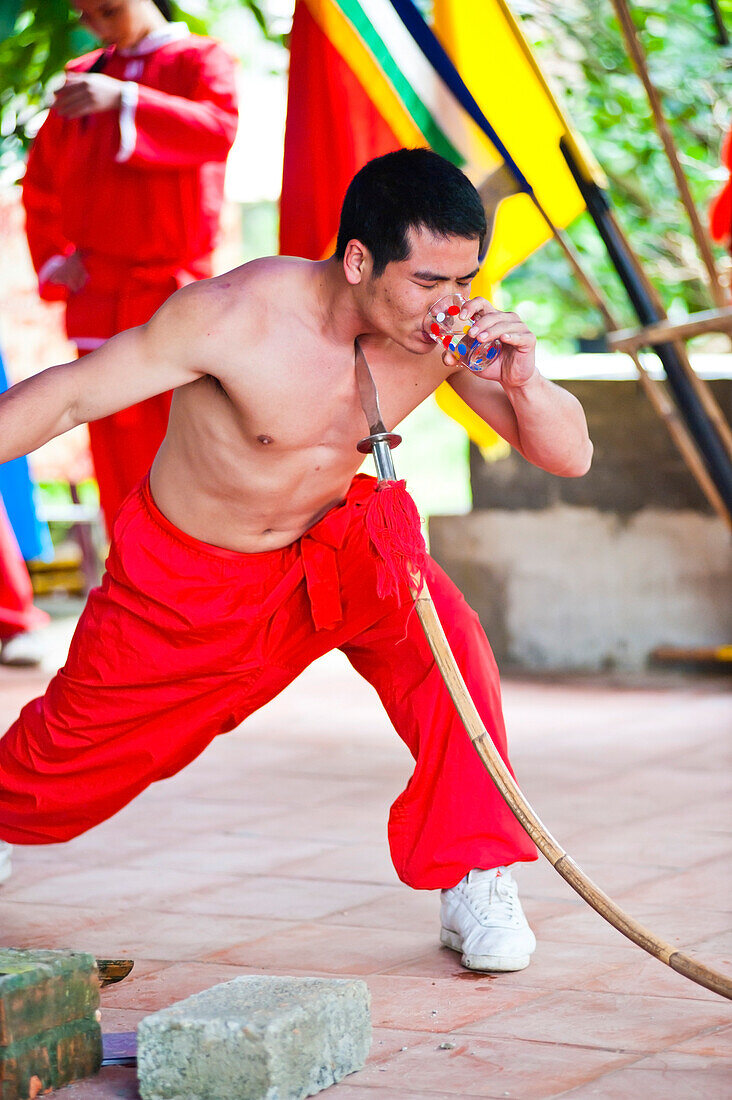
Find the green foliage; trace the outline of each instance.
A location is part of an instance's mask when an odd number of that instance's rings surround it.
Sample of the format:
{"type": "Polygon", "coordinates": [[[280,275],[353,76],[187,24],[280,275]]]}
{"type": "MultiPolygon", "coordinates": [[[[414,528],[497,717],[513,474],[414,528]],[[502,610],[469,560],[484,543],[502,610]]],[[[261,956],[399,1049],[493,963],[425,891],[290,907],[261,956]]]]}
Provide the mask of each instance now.
{"type": "MultiPolygon", "coordinates": [[[[523,17],[523,29],[566,109],[608,176],[610,196],[619,221],[669,308],[695,310],[712,306],[704,281],[705,273],[695,249],[686,213],[678,198],[675,182],[653,122],[645,91],[628,58],[610,0],[566,0],[560,5],[523,0],[512,5],[523,17]]],[[[710,201],[725,175],[720,169],[720,142],[728,125],[732,95],[732,47],[719,47],[709,4],[702,0],[633,0],[634,20],[693,194],[703,221],[710,201]]],[[[503,281],[504,301],[537,327],[539,335],[567,351],[576,337],[590,336],[602,329],[602,321],[574,280],[557,245],[550,243],[503,281]]],[[[588,215],[581,216],[568,233],[622,324],[635,324],[634,317],[588,215]]],[[[721,9],[731,16],[732,1],[722,0],[721,9]]]]}
{"type": "MultiPolygon", "coordinates": [[[[52,91],[66,63],[71,59],[97,47],[99,43],[79,23],[67,0],[0,0],[0,73],[2,77],[0,96],[0,178],[15,180],[22,174],[24,154],[38,127],[44,109],[52,99],[52,91]]],[[[214,16],[228,7],[236,6],[248,9],[256,21],[264,37],[282,43],[282,36],[271,34],[259,0],[213,0],[207,7],[207,12],[214,16]]],[[[207,34],[207,21],[193,14],[180,4],[173,3],[174,18],[186,22],[194,33],[207,34]]]]}
{"type": "Polygon", "coordinates": [[[0,73],[4,74],[0,96],[0,171],[10,169],[16,164],[33,131],[33,121],[45,104],[50,82],[56,77],[68,59],[93,47],[95,41],[79,24],[65,0],[3,0],[0,19],[3,33],[0,39],[0,73]]]}

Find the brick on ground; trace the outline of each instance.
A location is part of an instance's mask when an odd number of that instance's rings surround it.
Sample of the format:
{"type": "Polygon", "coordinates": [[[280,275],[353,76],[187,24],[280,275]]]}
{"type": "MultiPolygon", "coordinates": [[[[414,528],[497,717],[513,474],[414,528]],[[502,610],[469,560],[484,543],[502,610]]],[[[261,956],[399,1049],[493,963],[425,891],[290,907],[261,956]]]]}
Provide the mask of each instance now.
{"type": "Polygon", "coordinates": [[[317,1093],[364,1066],[371,1042],[370,999],[367,983],[358,980],[253,976],[241,977],[199,993],[142,1020],[137,1028],[139,1091],[143,1100],[262,1100],[296,1100],[317,1093]]]}
{"type": "Polygon", "coordinates": [[[65,951],[19,950],[0,948],[0,1100],[35,1100],[36,1096],[97,1072],[101,1064],[102,1044],[99,1017],[99,985],[96,961],[92,955],[65,951]]]}

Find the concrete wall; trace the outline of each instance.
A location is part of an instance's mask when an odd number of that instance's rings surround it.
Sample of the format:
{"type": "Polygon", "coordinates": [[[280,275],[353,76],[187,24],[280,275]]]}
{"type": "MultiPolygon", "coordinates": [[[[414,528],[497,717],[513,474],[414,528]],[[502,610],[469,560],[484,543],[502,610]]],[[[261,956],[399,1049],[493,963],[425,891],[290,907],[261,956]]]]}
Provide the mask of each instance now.
{"type": "MultiPolygon", "coordinates": [[[[475,509],[468,516],[434,517],[430,523],[431,552],[456,581],[479,614],[501,664],[531,669],[642,669],[656,645],[715,646],[732,641],[732,557],[727,526],[714,515],[634,382],[567,382],[567,386],[583,401],[595,447],[593,470],[583,479],[560,479],[537,470],[515,453],[494,465],[485,463],[476,449],[470,456],[475,509]]],[[[718,400],[730,410],[732,379],[713,383],[718,400]]]]}

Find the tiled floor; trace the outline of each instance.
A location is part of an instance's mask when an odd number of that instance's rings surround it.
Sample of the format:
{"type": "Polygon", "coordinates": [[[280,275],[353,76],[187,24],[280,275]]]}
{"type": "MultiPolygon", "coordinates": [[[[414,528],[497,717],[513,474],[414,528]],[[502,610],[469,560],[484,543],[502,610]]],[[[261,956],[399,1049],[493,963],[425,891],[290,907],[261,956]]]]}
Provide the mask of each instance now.
{"type": "MultiPolygon", "coordinates": [[[[385,835],[386,809],[407,778],[410,760],[371,692],[336,654],[317,665],[243,728],[222,738],[185,772],[147,792],[112,820],[65,846],[16,849],[14,877],[0,890],[0,944],[72,948],[137,960],[132,976],[102,993],[104,1032],[132,1032],[141,1017],[197,991],[242,974],[340,975],[364,978],[371,989],[374,1038],[368,1066],[327,1092],[335,1100],[571,1097],[575,1100],[728,1100],[732,1095],[732,1012],[730,1004],[642,953],[589,910],[544,860],[520,870],[521,896],[540,943],[529,970],[513,975],[481,976],[462,971],[457,955],[437,945],[437,894],[412,892],[397,881],[388,858],[385,835]]],[[[515,764],[524,790],[555,836],[593,878],[653,931],[725,972],[732,972],[729,911],[730,799],[725,773],[732,708],[725,683],[668,677],[643,683],[507,681],[505,703],[515,764]]],[[[113,1067],[58,1094],[71,1100],[136,1099],[135,1070],[113,1067]]],[[[0,671],[2,717],[7,719],[46,682],[44,674],[0,671]]]]}

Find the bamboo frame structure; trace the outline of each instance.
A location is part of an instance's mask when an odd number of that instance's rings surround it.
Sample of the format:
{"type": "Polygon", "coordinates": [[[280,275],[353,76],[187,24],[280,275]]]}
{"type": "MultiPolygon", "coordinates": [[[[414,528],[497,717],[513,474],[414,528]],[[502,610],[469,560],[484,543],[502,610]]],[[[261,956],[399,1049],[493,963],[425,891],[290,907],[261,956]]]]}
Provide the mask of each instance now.
{"type": "Polygon", "coordinates": [[[732,306],[727,305],[719,309],[702,311],[691,314],[679,322],[661,321],[645,327],[615,331],[607,333],[607,341],[610,348],[615,351],[631,351],[647,345],[653,345],[680,339],[689,339],[708,332],[723,332],[732,334],[732,306]]]}
{"type": "MultiPolygon", "coordinates": [[[[666,427],[683,460],[710,505],[731,531],[732,517],[705,465],[694,439],[662,384],[651,378],[643,366],[635,349],[626,349],[635,366],[641,388],[655,411],[666,427]]],[[[608,330],[617,330],[617,324],[605,302],[599,289],[585,271],[575,250],[566,234],[555,225],[537,198],[533,195],[534,204],[546,223],[592,303],[601,314],[608,330]]],[[[686,357],[684,348],[684,358],[689,370],[697,377],[686,357]]],[[[706,395],[708,387],[702,385],[706,395]]]]}
{"type": "Polygon", "coordinates": [[[726,295],[721,284],[709,238],[699,216],[685,175],[681,167],[672,134],[665,117],[659,94],[651,79],[629,6],[626,0],[612,0],[631,60],[642,82],[649,100],[656,128],[675,178],[679,196],[690,220],[693,235],[700,255],[708,274],[710,291],[717,307],[726,305],[726,295]]]}

